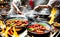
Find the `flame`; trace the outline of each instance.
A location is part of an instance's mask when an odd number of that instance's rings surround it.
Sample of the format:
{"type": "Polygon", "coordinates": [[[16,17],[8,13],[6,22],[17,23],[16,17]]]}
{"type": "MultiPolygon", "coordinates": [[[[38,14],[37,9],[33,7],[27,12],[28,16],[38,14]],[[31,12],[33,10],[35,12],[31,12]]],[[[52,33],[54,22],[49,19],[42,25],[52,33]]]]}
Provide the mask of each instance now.
{"type": "Polygon", "coordinates": [[[6,30],[2,29],[2,33],[3,32],[6,30]]]}
{"type": "Polygon", "coordinates": [[[8,37],[8,30],[12,27],[7,27],[5,33],[4,31],[5,37],[8,37]]]}
{"type": "Polygon", "coordinates": [[[18,35],[16,31],[15,27],[13,27],[13,31],[14,31],[13,35],[15,36],[12,37],[18,37],[18,35]]]}
{"type": "Polygon", "coordinates": [[[4,1],[5,0],[0,0],[0,1],[4,1]]]}
{"type": "Polygon", "coordinates": [[[7,26],[3,25],[2,28],[2,33],[6,32],[5,31],[5,29],[3,29],[7,26]]]}
{"type": "Polygon", "coordinates": [[[55,22],[54,21],[56,13],[56,8],[52,8],[51,15],[50,16],[51,18],[49,22],[47,23],[51,24],[55,22]]]}
{"type": "MultiPolygon", "coordinates": [[[[3,21],[0,20],[0,26],[2,26],[2,32],[4,35],[4,37],[9,37],[8,34],[8,30],[12,28],[7,26],[5,31],[4,29],[5,25],[4,25],[3,21]]],[[[15,27],[13,27],[13,32],[14,30],[13,37],[18,37],[18,35],[16,31],[15,27]]]]}
{"type": "Polygon", "coordinates": [[[2,29],[2,33],[6,36],[4,37],[8,37],[8,32],[9,28],[4,25],[3,21],[0,20],[0,25],[2,29]],[[3,29],[6,27],[6,30],[3,29]]]}
{"type": "Polygon", "coordinates": [[[2,20],[0,20],[0,25],[2,29],[2,32],[4,32],[4,28],[5,26],[2,20]]]}
{"type": "Polygon", "coordinates": [[[33,35],[32,37],[34,37],[33,35]]]}
{"type": "MultiPolygon", "coordinates": [[[[9,37],[8,34],[8,30],[12,27],[6,27],[6,30],[3,29],[2,32],[4,33],[5,37],[9,37]]],[[[14,32],[12,37],[18,37],[18,35],[14,26],[13,29],[14,32]]]]}
{"type": "Polygon", "coordinates": [[[0,20],[0,26],[1,26],[5,25],[2,23],[4,22],[0,20]]]}

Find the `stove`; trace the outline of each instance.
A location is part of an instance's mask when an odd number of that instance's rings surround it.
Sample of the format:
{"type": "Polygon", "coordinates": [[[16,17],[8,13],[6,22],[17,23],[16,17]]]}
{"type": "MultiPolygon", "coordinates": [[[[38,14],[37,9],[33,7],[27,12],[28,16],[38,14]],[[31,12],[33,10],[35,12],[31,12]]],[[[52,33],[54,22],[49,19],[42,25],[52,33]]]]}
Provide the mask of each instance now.
{"type": "MultiPolygon", "coordinates": [[[[60,31],[51,32],[49,37],[59,37],[60,36],[60,31]]],[[[27,35],[28,33],[27,33],[27,30],[25,30],[22,34],[19,35],[19,37],[31,37],[31,36],[27,35]]],[[[33,37],[33,36],[32,37],[33,37]]]]}
{"type": "MultiPolygon", "coordinates": [[[[60,31],[51,32],[49,37],[59,37],[60,36],[60,31]]],[[[19,34],[19,37],[31,37],[31,36],[29,36],[26,29],[23,33],[19,34]]],[[[12,36],[9,36],[9,37],[12,37],[12,36]]],[[[3,37],[3,36],[2,36],[3,37]]],[[[33,36],[32,37],[33,37],[33,36]]]]}

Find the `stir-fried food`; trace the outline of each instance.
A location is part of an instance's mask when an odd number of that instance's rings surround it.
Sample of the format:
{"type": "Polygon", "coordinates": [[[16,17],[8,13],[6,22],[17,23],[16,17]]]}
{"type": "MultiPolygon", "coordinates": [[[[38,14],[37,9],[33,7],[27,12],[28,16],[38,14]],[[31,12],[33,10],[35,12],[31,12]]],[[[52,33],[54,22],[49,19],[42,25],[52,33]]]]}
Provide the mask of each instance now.
{"type": "Polygon", "coordinates": [[[45,33],[45,31],[49,31],[49,28],[46,27],[42,25],[37,23],[38,24],[33,24],[28,26],[28,30],[34,33],[41,34],[45,33]]]}
{"type": "Polygon", "coordinates": [[[59,27],[60,27],[60,23],[55,22],[53,25],[59,27]]]}
{"type": "Polygon", "coordinates": [[[6,21],[6,25],[13,26],[26,26],[28,23],[28,21],[26,20],[14,19],[10,19],[6,21]]]}

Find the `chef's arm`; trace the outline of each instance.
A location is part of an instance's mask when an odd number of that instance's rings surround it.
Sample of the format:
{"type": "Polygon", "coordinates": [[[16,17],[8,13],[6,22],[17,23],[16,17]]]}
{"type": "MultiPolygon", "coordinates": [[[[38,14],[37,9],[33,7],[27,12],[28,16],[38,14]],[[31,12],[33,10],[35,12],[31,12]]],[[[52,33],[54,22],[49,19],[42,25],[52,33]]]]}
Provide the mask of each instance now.
{"type": "Polygon", "coordinates": [[[50,8],[50,6],[48,5],[41,5],[34,7],[33,11],[34,10],[41,8],[50,8]]]}
{"type": "Polygon", "coordinates": [[[42,8],[49,8],[51,6],[47,5],[38,5],[42,8]]]}
{"type": "Polygon", "coordinates": [[[46,4],[48,5],[41,5],[43,6],[39,5],[44,8],[44,7],[48,8],[53,6],[53,4],[56,5],[54,3],[58,0],[48,0],[50,1],[46,4]]]}
{"type": "Polygon", "coordinates": [[[18,11],[20,11],[21,12],[17,6],[16,6],[15,2],[12,2],[13,7],[18,11]]]}
{"type": "Polygon", "coordinates": [[[40,5],[35,7],[34,10],[40,8],[51,8],[53,3],[57,0],[49,0],[48,4],[46,5],[40,5]]]}

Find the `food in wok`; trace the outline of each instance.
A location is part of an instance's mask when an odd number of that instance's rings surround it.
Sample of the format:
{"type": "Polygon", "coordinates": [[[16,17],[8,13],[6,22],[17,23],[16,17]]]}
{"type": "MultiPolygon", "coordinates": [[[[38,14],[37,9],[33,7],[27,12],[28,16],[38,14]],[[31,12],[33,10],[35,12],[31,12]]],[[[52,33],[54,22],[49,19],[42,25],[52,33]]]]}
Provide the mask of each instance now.
{"type": "Polygon", "coordinates": [[[60,29],[60,23],[55,22],[53,25],[55,28],[60,29]]]}
{"type": "Polygon", "coordinates": [[[50,28],[48,27],[43,23],[35,23],[33,24],[32,24],[28,26],[27,27],[28,31],[32,33],[38,34],[42,34],[47,33],[50,31],[50,28]]]}
{"type": "Polygon", "coordinates": [[[13,26],[26,26],[28,24],[28,20],[18,19],[10,19],[6,21],[6,25],[13,26]]]}
{"type": "Polygon", "coordinates": [[[60,27],[60,23],[55,22],[53,25],[59,27],[60,27]]]}

